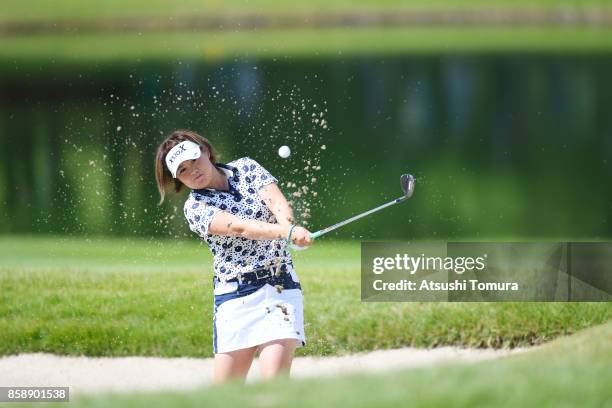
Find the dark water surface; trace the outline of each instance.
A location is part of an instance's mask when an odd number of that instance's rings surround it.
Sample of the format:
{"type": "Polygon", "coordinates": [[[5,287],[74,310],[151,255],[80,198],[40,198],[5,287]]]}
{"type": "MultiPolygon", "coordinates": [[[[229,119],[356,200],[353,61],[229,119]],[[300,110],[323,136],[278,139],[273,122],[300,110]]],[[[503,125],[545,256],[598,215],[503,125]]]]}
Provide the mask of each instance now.
{"type": "Polygon", "coordinates": [[[412,200],[359,221],[334,235],[339,238],[382,239],[508,239],[599,239],[612,237],[612,182],[612,55],[569,55],[408,56],[387,58],[244,60],[209,64],[190,61],[103,65],[18,64],[5,60],[0,67],[0,232],[165,236],[189,234],[182,215],[182,197],[174,197],[159,208],[152,164],[156,145],[174,128],[192,128],[210,138],[225,162],[248,154],[277,176],[300,218],[315,230],[399,196],[399,175],[411,171],[419,180],[412,200]],[[286,144],[292,148],[293,155],[285,161],[276,154],[278,147],[286,144]]]}

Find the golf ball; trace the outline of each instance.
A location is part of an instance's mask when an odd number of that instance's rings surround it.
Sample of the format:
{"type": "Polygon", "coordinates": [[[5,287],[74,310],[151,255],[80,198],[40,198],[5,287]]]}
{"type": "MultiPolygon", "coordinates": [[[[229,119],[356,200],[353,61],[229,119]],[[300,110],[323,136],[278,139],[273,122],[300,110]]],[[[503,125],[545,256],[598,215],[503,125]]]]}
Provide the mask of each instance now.
{"type": "Polygon", "coordinates": [[[290,156],[291,152],[290,148],[288,146],[284,145],[285,146],[281,146],[278,150],[278,153],[281,158],[287,158],[290,156]]]}

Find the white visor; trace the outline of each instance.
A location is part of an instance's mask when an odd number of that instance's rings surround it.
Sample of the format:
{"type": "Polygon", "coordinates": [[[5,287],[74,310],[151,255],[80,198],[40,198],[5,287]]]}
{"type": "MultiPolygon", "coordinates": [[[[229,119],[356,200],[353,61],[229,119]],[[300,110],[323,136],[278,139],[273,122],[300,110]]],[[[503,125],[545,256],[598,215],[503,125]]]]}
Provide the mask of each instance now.
{"type": "Polygon", "coordinates": [[[187,160],[198,159],[201,155],[201,150],[199,145],[191,141],[183,141],[171,149],[166,156],[166,164],[168,169],[174,178],[176,178],[176,173],[178,168],[183,161],[187,160]]]}

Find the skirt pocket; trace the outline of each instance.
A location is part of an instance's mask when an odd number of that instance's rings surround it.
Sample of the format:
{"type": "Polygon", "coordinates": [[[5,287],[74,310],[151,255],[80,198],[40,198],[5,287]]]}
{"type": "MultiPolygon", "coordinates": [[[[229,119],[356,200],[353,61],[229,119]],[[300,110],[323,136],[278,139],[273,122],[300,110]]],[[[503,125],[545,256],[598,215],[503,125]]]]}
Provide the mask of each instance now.
{"type": "Polygon", "coordinates": [[[214,295],[221,295],[234,292],[238,289],[238,282],[218,282],[215,286],[214,291],[214,295]]]}

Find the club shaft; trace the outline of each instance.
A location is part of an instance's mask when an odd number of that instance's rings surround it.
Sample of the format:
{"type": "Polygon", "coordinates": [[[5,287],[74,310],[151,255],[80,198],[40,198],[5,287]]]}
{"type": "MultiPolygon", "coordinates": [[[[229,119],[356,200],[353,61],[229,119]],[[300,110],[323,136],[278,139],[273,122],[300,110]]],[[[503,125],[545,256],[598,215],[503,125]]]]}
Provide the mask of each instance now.
{"type": "Polygon", "coordinates": [[[327,233],[343,226],[349,223],[361,218],[390,206],[398,203],[402,201],[407,197],[403,196],[377,207],[360,214],[354,216],[345,220],[311,234],[311,238],[317,238],[327,233]]]}

